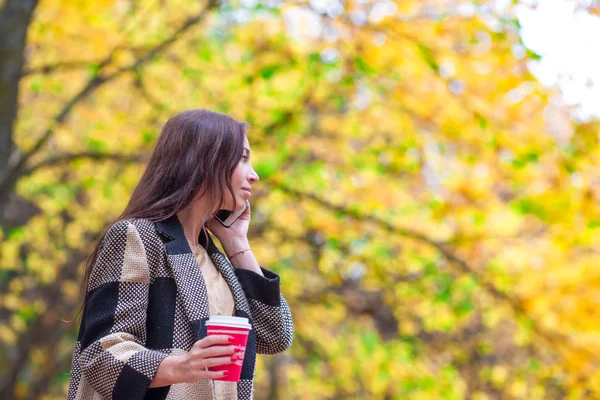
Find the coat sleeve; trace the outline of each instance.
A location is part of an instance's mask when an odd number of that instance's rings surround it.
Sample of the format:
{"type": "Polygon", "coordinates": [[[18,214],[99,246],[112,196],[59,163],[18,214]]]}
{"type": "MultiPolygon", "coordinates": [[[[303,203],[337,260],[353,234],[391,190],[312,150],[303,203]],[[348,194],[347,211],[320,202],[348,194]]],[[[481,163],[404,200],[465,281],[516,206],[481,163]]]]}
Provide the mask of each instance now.
{"type": "Polygon", "coordinates": [[[261,267],[264,277],[250,270],[236,268],[235,272],[248,300],[254,326],[256,330],[257,346],[257,354],[273,354],[284,351],[291,346],[293,338],[294,328],[291,313],[285,298],[280,294],[280,279],[278,275],[261,267]]]}
{"type": "Polygon", "coordinates": [[[107,232],[102,242],[89,280],[84,311],[78,339],[82,345],[78,361],[84,377],[97,393],[106,399],[129,400],[142,399],[146,394],[160,363],[168,354],[148,349],[144,346],[146,339],[146,315],[149,297],[150,273],[146,251],[138,230],[133,224],[127,221],[121,221],[112,226],[107,232]]]}

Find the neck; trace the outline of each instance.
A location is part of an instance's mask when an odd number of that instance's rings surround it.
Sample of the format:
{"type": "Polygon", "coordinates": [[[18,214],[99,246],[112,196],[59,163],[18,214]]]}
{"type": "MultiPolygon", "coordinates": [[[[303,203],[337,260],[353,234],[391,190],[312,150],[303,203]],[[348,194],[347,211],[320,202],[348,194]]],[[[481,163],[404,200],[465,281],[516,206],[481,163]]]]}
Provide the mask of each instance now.
{"type": "Polygon", "coordinates": [[[181,211],[177,212],[177,216],[183,228],[186,239],[190,242],[195,244],[198,242],[198,238],[206,222],[209,218],[209,215],[204,215],[204,210],[205,208],[202,200],[197,200],[181,211]]]}

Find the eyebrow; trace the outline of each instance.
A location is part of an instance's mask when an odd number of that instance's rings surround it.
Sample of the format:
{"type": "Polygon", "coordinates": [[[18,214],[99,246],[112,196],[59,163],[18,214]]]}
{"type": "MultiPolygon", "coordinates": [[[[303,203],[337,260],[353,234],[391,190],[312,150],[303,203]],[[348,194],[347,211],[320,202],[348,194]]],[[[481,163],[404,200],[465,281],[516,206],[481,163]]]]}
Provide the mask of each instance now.
{"type": "Polygon", "coordinates": [[[244,150],[248,152],[249,154],[251,152],[249,148],[245,147],[244,146],[244,150]]]}

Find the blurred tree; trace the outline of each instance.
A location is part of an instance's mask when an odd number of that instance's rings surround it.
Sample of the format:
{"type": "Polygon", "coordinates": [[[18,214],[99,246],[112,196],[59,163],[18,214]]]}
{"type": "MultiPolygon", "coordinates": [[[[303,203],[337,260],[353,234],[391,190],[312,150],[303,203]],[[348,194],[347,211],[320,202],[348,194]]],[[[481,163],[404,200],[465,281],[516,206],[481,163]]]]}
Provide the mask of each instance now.
{"type": "Polygon", "coordinates": [[[596,264],[600,235],[598,122],[575,123],[552,91],[544,88],[528,73],[527,62],[538,57],[520,43],[518,22],[483,2],[391,1],[230,2],[97,0],[80,2],[5,0],[0,19],[0,105],[0,210],[2,243],[0,253],[0,398],[64,398],[77,326],[60,320],[76,314],[80,266],[100,232],[123,208],[163,124],[169,116],[186,108],[211,108],[250,122],[255,167],[262,179],[253,196],[252,244],[261,263],[279,273],[297,325],[294,347],[283,355],[259,358],[255,396],[260,399],[294,398],[529,399],[598,397],[599,321],[593,316],[600,300],[600,276],[596,264]]]}

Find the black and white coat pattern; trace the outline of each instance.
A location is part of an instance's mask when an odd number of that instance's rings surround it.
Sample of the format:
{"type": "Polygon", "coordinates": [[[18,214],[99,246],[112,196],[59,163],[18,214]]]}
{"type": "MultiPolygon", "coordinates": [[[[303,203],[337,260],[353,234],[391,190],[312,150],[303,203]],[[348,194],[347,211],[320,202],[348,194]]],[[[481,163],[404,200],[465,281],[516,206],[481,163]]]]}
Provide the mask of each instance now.
{"type": "MultiPolygon", "coordinates": [[[[214,399],[214,384],[206,380],[157,388],[148,388],[160,363],[168,355],[185,354],[197,340],[204,338],[207,333],[205,324],[209,317],[209,307],[205,283],[177,216],[155,223],[141,219],[121,221],[110,227],[100,247],[97,260],[89,280],[85,306],[73,357],[68,400],[109,399],[121,400],[152,399],[214,399]]],[[[252,399],[256,354],[272,354],[284,351],[291,346],[293,335],[293,322],[287,303],[281,294],[279,276],[263,268],[264,277],[249,270],[234,269],[229,261],[217,248],[209,237],[207,251],[216,267],[229,285],[235,300],[235,315],[249,318],[252,326],[249,336],[240,380],[237,385],[238,400],[252,399]]]]}

